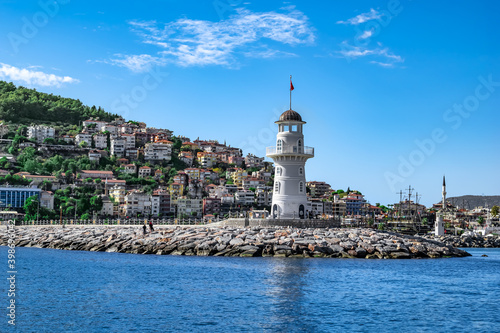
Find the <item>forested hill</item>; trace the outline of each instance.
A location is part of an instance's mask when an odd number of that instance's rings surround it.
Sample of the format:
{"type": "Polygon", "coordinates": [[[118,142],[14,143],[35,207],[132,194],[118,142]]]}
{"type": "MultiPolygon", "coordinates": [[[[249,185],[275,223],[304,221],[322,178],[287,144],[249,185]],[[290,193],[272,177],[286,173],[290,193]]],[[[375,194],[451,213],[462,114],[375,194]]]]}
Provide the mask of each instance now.
{"type": "Polygon", "coordinates": [[[119,116],[106,112],[100,107],[96,108],[95,106],[90,107],[85,105],[79,100],[72,99],[50,94],[39,92],[34,89],[29,89],[21,86],[17,87],[11,82],[0,81],[0,119],[17,123],[41,123],[54,122],[66,124],[79,125],[80,121],[93,117],[105,121],[110,121],[119,116]]]}

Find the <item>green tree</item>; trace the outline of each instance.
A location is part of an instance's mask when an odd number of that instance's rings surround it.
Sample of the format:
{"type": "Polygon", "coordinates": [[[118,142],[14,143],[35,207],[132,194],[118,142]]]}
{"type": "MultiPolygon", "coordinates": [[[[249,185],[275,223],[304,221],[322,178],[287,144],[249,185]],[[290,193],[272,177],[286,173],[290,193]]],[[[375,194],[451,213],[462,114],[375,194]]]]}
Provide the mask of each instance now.
{"type": "Polygon", "coordinates": [[[496,205],[492,207],[491,210],[491,214],[493,217],[497,217],[499,213],[499,208],[500,210],[499,206],[496,205]]]}
{"type": "Polygon", "coordinates": [[[477,220],[478,224],[481,225],[484,223],[484,218],[483,216],[479,216],[477,220]]]}
{"type": "Polygon", "coordinates": [[[52,189],[52,183],[50,181],[46,180],[44,180],[39,186],[42,190],[47,191],[51,191],[52,189]]]}
{"type": "MultiPolygon", "coordinates": [[[[119,116],[118,115],[105,112],[101,107],[89,106],[84,105],[81,101],[45,93],[39,92],[34,89],[29,89],[21,86],[17,87],[11,83],[0,81],[0,119],[17,123],[33,123],[37,124],[46,123],[55,123],[59,126],[68,125],[68,124],[76,126],[82,121],[91,117],[98,118],[105,121],[110,121],[119,116]]],[[[24,135],[27,126],[20,126],[16,131],[18,135],[24,135]]]]}
{"type": "Polygon", "coordinates": [[[24,166],[24,164],[28,161],[34,160],[36,157],[36,152],[35,148],[31,147],[27,147],[25,148],[24,148],[17,158],[17,162],[20,166],[24,166]]]}
{"type": "Polygon", "coordinates": [[[7,169],[7,165],[11,165],[10,164],[6,157],[2,157],[0,160],[0,168],[5,169],[7,169]]]}
{"type": "Polygon", "coordinates": [[[99,212],[102,208],[103,204],[102,199],[100,196],[94,196],[90,198],[90,208],[92,211],[99,212]]]}
{"type": "Polygon", "coordinates": [[[39,206],[38,196],[32,196],[27,199],[23,207],[25,214],[24,220],[29,221],[39,219],[54,219],[57,214],[52,210],[47,209],[43,206],[39,206]]]}
{"type": "Polygon", "coordinates": [[[9,174],[3,177],[0,177],[0,184],[19,185],[28,185],[32,182],[31,181],[22,177],[18,175],[11,175],[9,174]]]}
{"type": "Polygon", "coordinates": [[[24,163],[24,166],[22,170],[23,170],[31,174],[39,174],[42,172],[43,166],[35,159],[31,160],[29,160],[24,163]]]}
{"type": "Polygon", "coordinates": [[[57,144],[56,140],[53,138],[45,138],[43,142],[44,144],[53,145],[57,144]]]}
{"type": "Polygon", "coordinates": [[[35,220],[37,218],[37,214],[39,206],[38,196],[36,195],[28,198],[25,202],[23,206],[23,207],[25,214],[24,220],[27,221],[35,220]]]}

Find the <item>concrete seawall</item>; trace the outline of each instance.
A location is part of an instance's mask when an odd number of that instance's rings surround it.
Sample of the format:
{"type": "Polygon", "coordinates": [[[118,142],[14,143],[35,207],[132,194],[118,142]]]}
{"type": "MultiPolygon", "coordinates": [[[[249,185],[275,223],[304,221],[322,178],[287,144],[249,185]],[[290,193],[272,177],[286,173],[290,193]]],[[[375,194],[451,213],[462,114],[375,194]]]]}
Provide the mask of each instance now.
{"type": "MultiPolygon", "coordinates": [[[[154,231],[144,236],[142,226],[24,226],[15,228],[15,245],[19,247],[31,247],[92,251],[168,255],[231,256],[252,257],[263,256],[286,257],[317,257],[387,259],[457,257],[469,256],[466,252],[443,243],[416,236],[409,236],[369,229],[303,228],[261,227],[257,226],[242,228],[237,227],[181,226],[157,226],[154,231]]],[[[8,245],[8,237],[5,226],[1,226],[0,245],[8,245]]]]}

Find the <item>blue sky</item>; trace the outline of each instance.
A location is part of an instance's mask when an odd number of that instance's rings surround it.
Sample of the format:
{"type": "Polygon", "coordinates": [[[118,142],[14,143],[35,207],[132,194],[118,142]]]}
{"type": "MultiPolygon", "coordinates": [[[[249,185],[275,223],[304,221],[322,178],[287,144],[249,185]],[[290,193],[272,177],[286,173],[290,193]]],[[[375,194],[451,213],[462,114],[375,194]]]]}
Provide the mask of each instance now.
{"type": "Polygon", "coordinates": [[[167,128],[191,138],[215,139],[263,156],[266,148],[275,144],[276,125],[272,122],[289,106],[289,75],[294,75],[293,108],[305,119],[305,144],[316,148],[316,156],[306,164],[307,180],[327,181],[335,189],[358,189],[373,203],[389,204],[400,200],[396,192],[411,185],[422,197],[420,202],[429,205],[440,200],[442,175],[446,173],[449,196],[469,194],[499,195],[500,137],[500,22],[497,15],[500,6],[494,2],[454,1],[335,1],[328,2],[216,0],[212,1],[59,1],[0,1],[0,79],[46,92],[79,99],[87,104],[99,106],[133,120],[144,121],[150,126],[167,128]]]}

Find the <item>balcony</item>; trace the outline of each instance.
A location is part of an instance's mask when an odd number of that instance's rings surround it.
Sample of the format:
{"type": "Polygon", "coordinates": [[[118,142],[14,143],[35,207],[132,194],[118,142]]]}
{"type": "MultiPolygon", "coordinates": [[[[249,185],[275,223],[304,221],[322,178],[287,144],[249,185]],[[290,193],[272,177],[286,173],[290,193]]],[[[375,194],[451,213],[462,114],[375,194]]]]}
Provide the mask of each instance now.
{"type": "Polygon", "coordinates": [[[297,155],[304,156],[310,158],[314,157],[314,148],[312,147],[301,147],[299,148],[298,146],[286,147],[279,149],[278,150],[276,146],[266,147],[266,156],[273,157],[271,156],[278,155],[297,155]]]}

